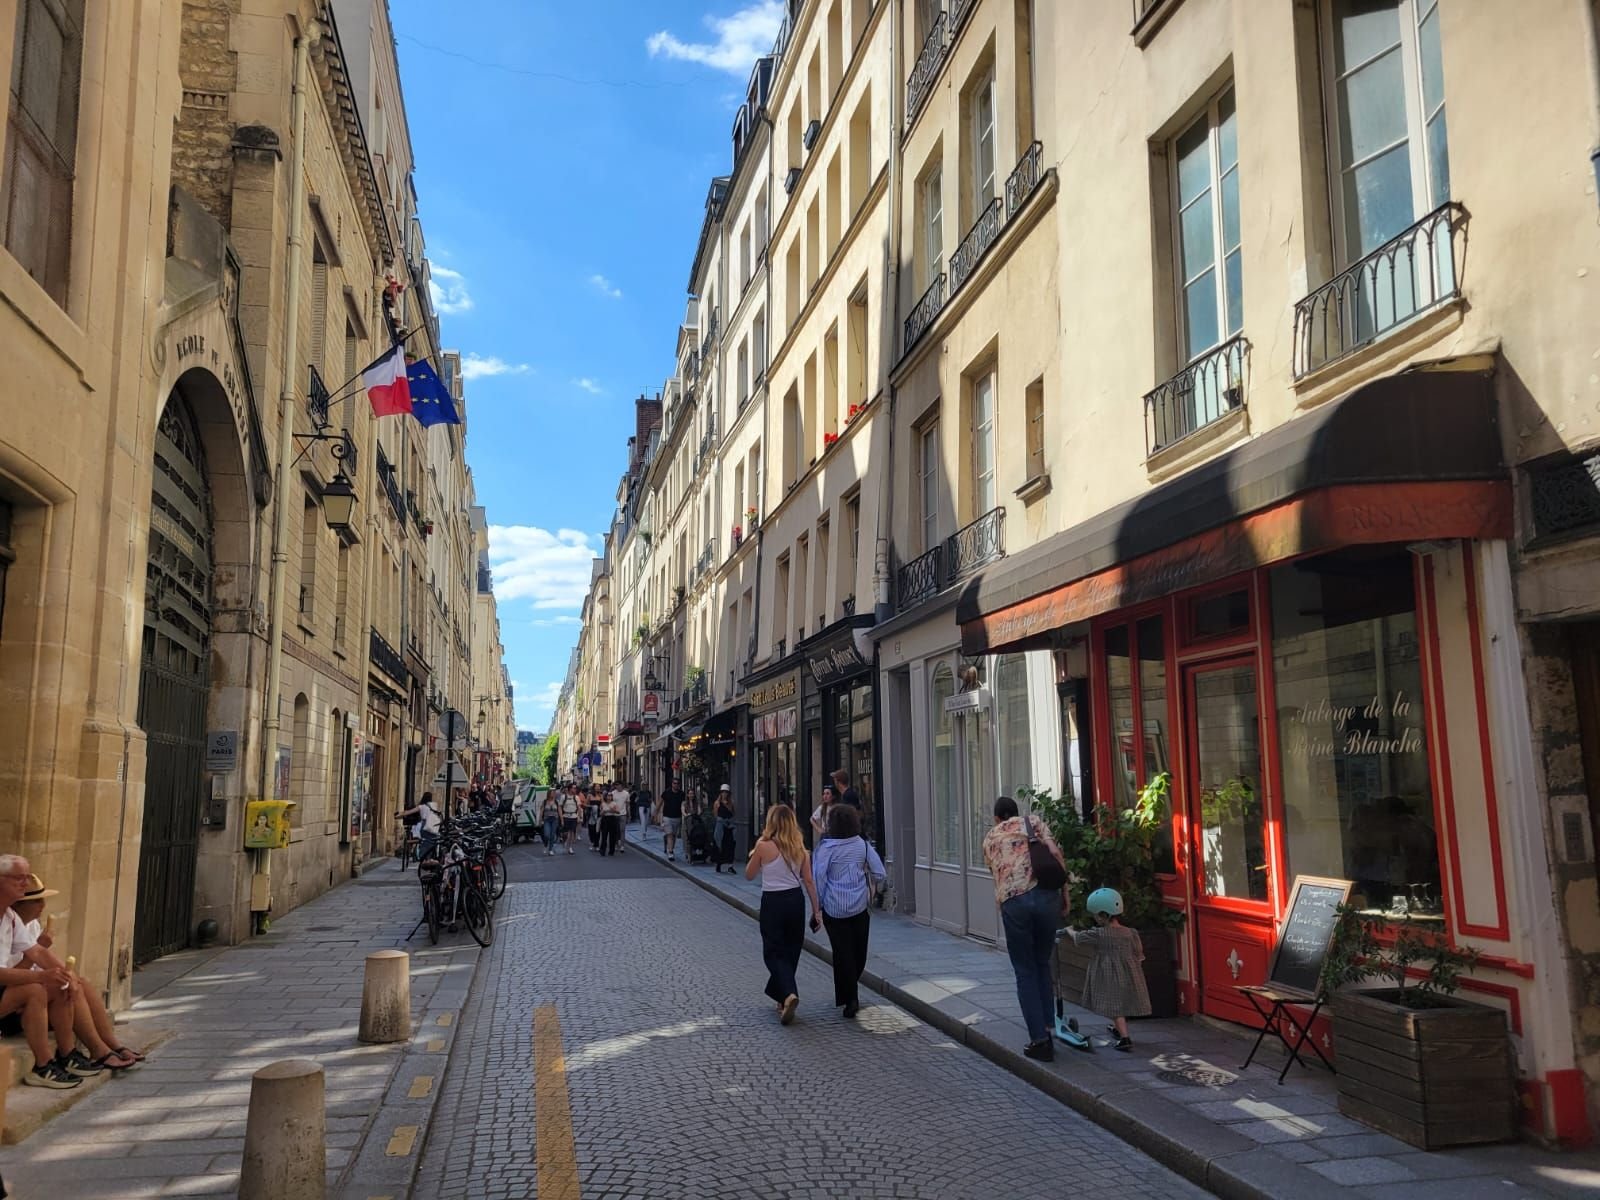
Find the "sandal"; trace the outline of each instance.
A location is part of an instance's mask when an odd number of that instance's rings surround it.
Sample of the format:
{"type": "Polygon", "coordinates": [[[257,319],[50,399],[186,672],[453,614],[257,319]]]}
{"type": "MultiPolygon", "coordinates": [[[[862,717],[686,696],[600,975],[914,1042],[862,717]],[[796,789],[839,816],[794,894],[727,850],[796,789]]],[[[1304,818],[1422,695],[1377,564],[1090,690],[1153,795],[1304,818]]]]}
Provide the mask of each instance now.
{"type": "Polygon", "coordinates": [[[114,1046],[110,1048],[112,1053],[126,1057],[136,1063],[143,1063],[146,1059],[145,1054],[123,1046],[114,1046]]]}
{"type": "Polygon", "coordinates": [[[138,1064],[134,1061],[122,1059],[113,1051],[106,1055],[92,1061],[92,1066],[118,1073],[130,1069],[138,1064]]]}

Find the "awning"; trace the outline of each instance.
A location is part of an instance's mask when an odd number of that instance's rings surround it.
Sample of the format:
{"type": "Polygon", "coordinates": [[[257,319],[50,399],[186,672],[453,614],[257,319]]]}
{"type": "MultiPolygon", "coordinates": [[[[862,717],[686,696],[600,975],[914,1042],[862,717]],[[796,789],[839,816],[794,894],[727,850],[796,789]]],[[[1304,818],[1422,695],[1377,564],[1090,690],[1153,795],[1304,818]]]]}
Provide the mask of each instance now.
{"type": "Polygon", "coordinates": [[[1269,562],[1344,545],[1510,537],[1513,528],[1511,486],[1502,453],[1491,376],[1487,371],[1417,370],[1369,382],[1346,397],[1282,425],[1161,486],[1001,561],[968,584],[956,604],[964,654],[993,652],[1094,616],[1219,579],[1269,562]]]}

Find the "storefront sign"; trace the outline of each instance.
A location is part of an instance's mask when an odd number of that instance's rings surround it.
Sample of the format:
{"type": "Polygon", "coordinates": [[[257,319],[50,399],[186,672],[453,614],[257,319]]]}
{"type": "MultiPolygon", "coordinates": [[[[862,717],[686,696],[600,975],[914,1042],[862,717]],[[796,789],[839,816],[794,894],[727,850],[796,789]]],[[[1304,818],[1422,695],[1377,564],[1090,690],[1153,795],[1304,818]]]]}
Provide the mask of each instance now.
{"type": "Polygon", "coordinates": [[[1295,759],[1333,758],[1338,755],[1421,754],[1424,749],[1421,732],[1412,725],[1398,726],[1392,736],[1384,736],[1366,727],[1387,716],[1397,723],[1408,719],[1412,711],[1412,701],[1401,691],[1388,698],[1374,696],[1368,704],[1333,704],[1326,695],[1311,704],[1287,711],[1283,719],[1285,756],[1295,759]]]}
{"type": "Polygon", "coordinates": [[[653,725],[659,721],[660,694],[654,691],[645,691],[643,695],[641,713],[643,723],[653,725]]]}
{"type": "Polygon", "coordinates": [[[842,681],[867,670],[869,666],[856,647],[852,638],[853,630],[846,629],[843,638],[831,646],[821,647],[808,654],[807,663],[818,686],[823,687],[842,681]]]}
{"type": "Polygon", "coordinates": [[[987,706],[990,696],[988,689],[978,688],[956,694],[945,699],[943,703],[944,712],[949,713],[976,711],[987,706]]]}
{"type": "Polygon", "coordinates": [[[207,734],[206,763],[206,770],[214,773],[223,774],[233,772],[237,766],[238,742],[238,731],[212,731],[207,734]]]}
{"type": "Polygon", "coordinates": [[[748,700],[749,706],[756,710],[771,707],[795,697],[798,692],[798,676],[793,673],[785,677],[768,682],[750,690],[748,700]]]}
{"type": "Polygon", "coordinates": [[[1512,536],[1511,488],[1503,481],[1341,485],[1292,500],[962,624],[962,652],[969,655],[988,653],[1090,618],[1288,558],[1343,546],[1455,539],[1502,539],[1512,536]]]}

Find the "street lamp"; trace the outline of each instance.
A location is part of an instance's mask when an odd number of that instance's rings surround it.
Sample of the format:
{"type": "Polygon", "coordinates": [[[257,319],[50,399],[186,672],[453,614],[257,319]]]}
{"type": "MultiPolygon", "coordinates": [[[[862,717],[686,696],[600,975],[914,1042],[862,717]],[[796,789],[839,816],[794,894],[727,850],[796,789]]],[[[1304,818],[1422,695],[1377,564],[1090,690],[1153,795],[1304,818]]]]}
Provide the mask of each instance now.
{"type": "Polygon", "coordinates": [[[349,530],[352,524],[357,497],[354,486],[341,469],[322,489],[321,501],[327,526],[335,532],[344,532],[349,530]]]}

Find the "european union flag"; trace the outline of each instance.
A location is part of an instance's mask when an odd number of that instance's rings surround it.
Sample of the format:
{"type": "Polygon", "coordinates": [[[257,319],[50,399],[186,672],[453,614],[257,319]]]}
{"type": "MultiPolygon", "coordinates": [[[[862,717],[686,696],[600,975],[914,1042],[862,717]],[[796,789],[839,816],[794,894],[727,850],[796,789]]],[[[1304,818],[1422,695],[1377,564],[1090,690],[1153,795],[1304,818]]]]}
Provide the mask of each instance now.
{"type": "Polygon", "coordinates": [[[421,426],[428,427],[441,423],[462,424],[461,419],[450,393],[426,360],[419,359],[408,364],[407,375],[412,404],[411,412],[421,426]]]}

